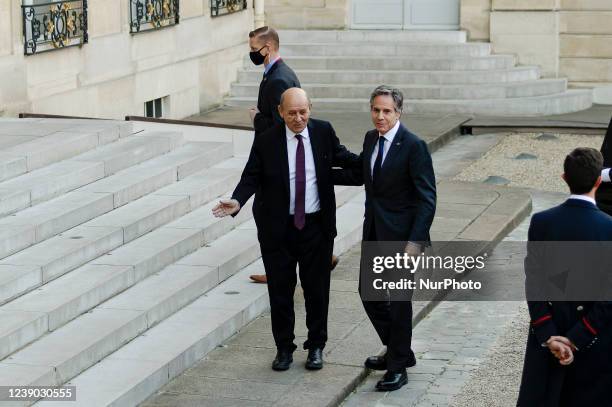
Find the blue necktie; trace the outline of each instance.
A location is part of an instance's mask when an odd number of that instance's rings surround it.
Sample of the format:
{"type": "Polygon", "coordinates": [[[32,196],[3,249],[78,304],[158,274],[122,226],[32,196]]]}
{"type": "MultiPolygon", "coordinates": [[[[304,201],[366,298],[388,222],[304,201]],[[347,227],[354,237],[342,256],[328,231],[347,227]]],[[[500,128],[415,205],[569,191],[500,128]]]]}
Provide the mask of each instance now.
{"type": "Polygon", "coordinates": [[[379,136],[378,145],[378,151],[376,159],[374,165],[372,177],[373,179],[373,183],[377,183],[376,182],[380,174],[383,159],[384,147],[385,138],[381,136],[379,136]]]}

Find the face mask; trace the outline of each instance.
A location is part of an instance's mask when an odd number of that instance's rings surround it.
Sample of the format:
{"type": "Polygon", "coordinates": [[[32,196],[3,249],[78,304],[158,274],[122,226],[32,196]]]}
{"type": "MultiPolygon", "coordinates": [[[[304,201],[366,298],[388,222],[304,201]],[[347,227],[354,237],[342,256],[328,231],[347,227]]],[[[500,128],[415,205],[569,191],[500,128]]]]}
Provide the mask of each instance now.
{"type": "Polygon", "coordinates": [[[253,51],[249,53],[250,58],[254,65],[259,65],[263,64],[265,60],[265,56],[263,56],[260,52],[260,51],[267,46],[265,45],[257,51],[253,51]]]}

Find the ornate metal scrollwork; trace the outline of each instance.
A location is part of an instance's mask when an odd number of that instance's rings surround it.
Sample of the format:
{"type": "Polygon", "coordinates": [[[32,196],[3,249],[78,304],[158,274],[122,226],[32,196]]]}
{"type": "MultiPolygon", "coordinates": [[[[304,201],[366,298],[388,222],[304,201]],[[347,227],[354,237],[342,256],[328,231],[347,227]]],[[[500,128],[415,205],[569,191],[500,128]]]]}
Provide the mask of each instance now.
{"type": "Polygon", "coordinates": [[[180,19],[179,12],[179,0],[130,0],[130,32],[135,33],[157,29],[178,24],[180,19]]]}
{"type": "Polygon", "coordinates": [[[215,17],[229,14],[244,10],[247,8],[247,0],[210,0],[211,16],[215,17]]]}
{"type": "Polygon", "coordinates": [[[47,3],[22,6],[24,45],[24,55],[32,55],[36,53],[73,46],[80,46],[88,42],[87,27],[87,0],[71,0],[69,1],[52,1],[47,3]]]}

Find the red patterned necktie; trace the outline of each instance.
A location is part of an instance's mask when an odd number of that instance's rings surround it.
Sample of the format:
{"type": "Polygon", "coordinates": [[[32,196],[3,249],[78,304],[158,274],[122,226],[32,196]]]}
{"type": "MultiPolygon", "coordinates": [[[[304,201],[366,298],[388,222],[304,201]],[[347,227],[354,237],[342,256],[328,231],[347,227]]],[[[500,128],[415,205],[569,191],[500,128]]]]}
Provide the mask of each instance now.
{"type": "Polygon", "coordinates": [[[295,187],[295,197],[294,220],[294,225],[298,230],[302,230],[305,224],[305,188],[306,184],[305,167],[305,159],[304,146],[301,134],[297,134],[296,137],[298,141],[298,144],[296,152],[296,164],[295,187]]]}

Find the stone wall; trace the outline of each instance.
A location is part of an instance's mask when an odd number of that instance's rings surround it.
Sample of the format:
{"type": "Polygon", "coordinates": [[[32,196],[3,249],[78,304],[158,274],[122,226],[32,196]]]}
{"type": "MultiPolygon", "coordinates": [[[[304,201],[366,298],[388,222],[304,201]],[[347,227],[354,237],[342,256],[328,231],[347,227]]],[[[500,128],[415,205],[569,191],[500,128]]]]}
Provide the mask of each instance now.
{"type": "Polygon", "coordinates": [[[265,5],[266,23],[271,26],[282,29],[346,29],[349,25],[349,18],[350,14],[349,5],[350,0],[265,0],[265,5]]]}
{"type": "Polygon", "coordinates": [[[595,87],[595,101],[601,103],[612,103],[612,23],[612,2],[608,0],[492,0],[490,19],[490,39],[494,53],[509,53],[517,55],[519,63],[523,65],[540,65],[544,77],[567,77],[571,87],[595,87]]]}
{"type": "Polygon", "coordinates": [[[568,77],[572,86],[579,87],[595,87],[595,102],[612,104],[612,0],[561,0],[561,9],[559,15],[560,58],[559,69],[560,75],[568,77]]]}
{"type": "Polygon", "coordinates": [[[490,22],[491,0],[462,0],[460,8],[460,27],[467,32],[469,41],[481,41],[488,42],[490,39],[490,22]]]}
{"type": "Polygon", "coordinates": [[[248,51],[247,40],[254,23],[252,0],[248,0],[248,9],[234,14],[211,18],[208,0],[193,0],[181,1],[181,20],[178,25],[151,32],[129,34],[129,0],[89,0],[89,43],[80,48],[74,47],[28,56],[23,56],[22,23],[20,2],[13,0],[0,0],[0,20],[7,23],[0,26],[0,114],[5,116],[25,112],[86,116],[121,119],[126,114],[143,115],[145,101],[164,97],[164,118],[183,118],[221,103],[248,51]]]}

